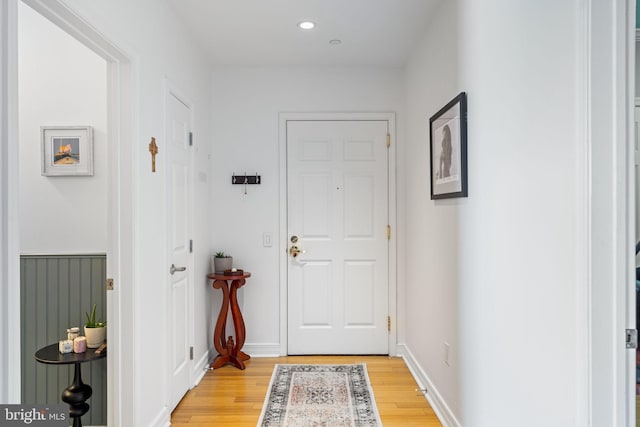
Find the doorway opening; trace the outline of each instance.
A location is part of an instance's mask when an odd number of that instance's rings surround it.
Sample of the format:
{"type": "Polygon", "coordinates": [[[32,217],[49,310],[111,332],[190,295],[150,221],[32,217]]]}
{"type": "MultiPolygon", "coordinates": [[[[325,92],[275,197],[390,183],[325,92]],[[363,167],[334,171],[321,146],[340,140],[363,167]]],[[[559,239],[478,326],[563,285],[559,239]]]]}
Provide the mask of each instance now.
{"type": "MultiPolygon", "coordinates": [[[[103,136],[109,149],[105,154],[106,159],[102,173],[106,175],[106,214],[103,226],[106,230],[106,276],[113,279],[114,289],[106,293],[106,316],[109,322],[108,332],[109,352],[113,357],[107,357],[107,425],[133,425],[134,413],[132,399],[128,399],[133,393],[133,363],[124,364],[118,356],[122,348],[133,348],[134,330],[121,325],[133,325],[133,288],[126,285],[133,283],[133,260],[134,254],[133,237],[133,193],[134,189],[132,143],[133,117],[134,67],[129,55],[125,53],[77,15],[60,0],[21,0],[25,4],[83,45],[105,61],[105,70],[106,103],[103,107],[106,115],[106,124],[103,136]]],[[[18,0],[9,0],[9,22],[17,22],[18,6],[23,7],[18,0]]],[[[3,54],[17,59],[18,41],[10,39],[3,54]]],[[[21,249],[19,238],[9,242],[8,252],[18,258],[21,249]]],[[[14,354],[11,358],[16,361],[11,367],[19,371],[20,346],[10,349],[14,354]]],[[[11,378],[9,389],[13,393],[20,388],[20,375],[11,378]]],[[[20,309],[10,313],[10,323],[20,326],[20,309]]],[[[8,117],[17,117],[18,102],[8,104],[8,117]]],[[[18,76],[8,73],[9,86],[18,85],[18,76]]],[[[9,134],[18,135],[17,122],[9,124],[9,134]]],[[[9,176],[11,181],[19,182],[17,167],[9,176]]],[[[55,222],[64,227],[73,222],[68,219],[55,222]]],[[[16,203],[19,199],[20,188],[14,187],[16,203]]],[[[18,142],[10,142],[10,148],[18,150],[18,142]]],[[[29,160],[40,162],[39,157],[29,160]]],[[[9,341],[18,341],[11,336],[9,341]]]]}
{"type": "MultiPolygon", "coordinates": [[[[70,383],[73,376],[72,366],[49,366],[34,361],[35,351],[64,339],[68,328],[77,327],[82,336],[86,312],[91,312],[95,303],[99,319],[106,320],[106,255],[108,247],[107,222],[108,158],[107,111],[107,61],[21,1],[18,5],[18,57],[19,165],[21,305],[21,399],[22,403],[49,404],[59,403],[61,393],[70,383]]],[[[107,373],[106,358],[84,365],[83,380],[92,387],[91,410],[83,417],[85,422],[94,425],[107,425],[107,373]]]]}

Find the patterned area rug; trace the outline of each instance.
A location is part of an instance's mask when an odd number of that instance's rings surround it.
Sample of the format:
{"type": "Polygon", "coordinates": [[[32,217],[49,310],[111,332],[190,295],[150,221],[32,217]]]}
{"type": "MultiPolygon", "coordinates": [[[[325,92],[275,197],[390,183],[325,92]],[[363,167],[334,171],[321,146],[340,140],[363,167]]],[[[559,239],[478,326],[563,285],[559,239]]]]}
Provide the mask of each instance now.
{"type": "Polygon", "coordinates": [[[347,365],[302,365],[284,364],[275,366],[258,425],[260,427],[382,427],[369,380],[365,364],[347,365]]]}

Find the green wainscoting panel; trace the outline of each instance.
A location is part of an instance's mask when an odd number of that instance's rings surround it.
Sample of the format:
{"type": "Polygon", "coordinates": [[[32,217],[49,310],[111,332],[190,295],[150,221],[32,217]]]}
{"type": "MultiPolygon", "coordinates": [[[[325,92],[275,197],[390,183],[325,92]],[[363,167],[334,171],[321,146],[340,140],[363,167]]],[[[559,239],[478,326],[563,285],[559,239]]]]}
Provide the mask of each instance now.
{"type": "MultiPolygon", "coordinates": [[[[106,257],[103,253],[96,255],[22,255],[20,260],[21,276],[21,346],[22,404],[46,404],[61,403],[61,393],[73,380],[73,365],[67,366],[44,365],[35,361],[34,354],[38,349],[66,338],[66,329],[73,326],[83,327],[85,317],[84,313],[91,310],[93,303],[97,304],[97,311],[99,319],[106,320],[106,257]]],[[[82,419],[83,425],[103,426],[107,425],[107,371],[106,358],[82,365],[82,380],[93,388],[93,395],[87,402],[90,406],[90,410],[82,419]]]]}

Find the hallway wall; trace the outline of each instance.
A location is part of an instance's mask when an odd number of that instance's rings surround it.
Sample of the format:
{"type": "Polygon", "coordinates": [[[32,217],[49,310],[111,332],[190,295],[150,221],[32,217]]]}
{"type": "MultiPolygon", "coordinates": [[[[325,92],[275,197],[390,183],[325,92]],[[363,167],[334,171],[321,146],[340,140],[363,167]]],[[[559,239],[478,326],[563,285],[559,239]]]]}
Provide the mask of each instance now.
{"type": "Polygon", "coordinates": [[[106,61],[29,7],[19,2],[19,101],[21,253],[54,254],[85,253],[105,253],[107,249],[107,136],[106,61]],[[94,175],[54,177],[41,175],[41,126],[92,126],[94,134],[94,175]]]}
{"type": "MultiPolygon", "coordinates": [[[[460,257],[462,247],[466,242],[460,223],[460,211],[468,205],[469,199],[462,198],[434,201],[430,200],[430,149],[429,118],[464,89],[459,84],[458,7],[456,1],[445,1],[441,6],[407,65],[405,74],[406,120],[406,142],[399,157],[404,177],[400,179],[400,186],[405,189],[400,214],[403,239],[400,249],[404,266],[399,268],[400,282],[406,283],[404,291],[400,298],[406,305],[404,336],[402,342],[418,363],[433,404],[443,404],[441,413],[454,425],[461,414],[460,389],[460,352],[465,351],[459,339],[459,300],[461,270],[466,260],[460,257]],[[448,351],[448,363],[445,363],[445,352],[448,351]],[[445,343],[450,347],[445,350],[445,343]]],[[[470,197],[476,196],[474,185],[470,182],[470,197]]],[[[474,141],[470,141],[470,151],[474,150],[474,141]]]]}
{"type": "Polygon", "coordinates": [[[211,302],[213,291],[206,279],[211,251],[209,187],[211,130],[211,86],[210,65],[167,3],[154,0],[115,0],[107,1],[64,0],[64,3],[131,59],[134,74],[133,109],[135,127],[132,141],[122,141],[123,149],[129,151],[133,164],[133,176],[125,176],[132,187],[134,209],[132,214],[134,254],[127,262],[133,265],[134,283],[120,283],[120,287],[130,289],[135,300],[121,301],[120,309],[132,314],[133,323],[122,325],[122,334],[133,334],[123,341],[132,345],[122,349],[122,394],[113,397],[121,399],[122,406],[116,416],[124,426],[163,426],[168,424],[170,416],[167,409],[169,393],[168,375],[171,371],[168,361],[168,337],[165,326],[148,328],[149,323],[164,325],[166,317],[160,314],[167,310],[169,268],[166,232],[167,226],[166,174],[165,101],[167,82],[193,105],[194,212],[193,224],[194,246],[193,260],[194,294],[194,310],[188,314],[195,327],[194,334],[186,338],[195,350],[190,378],[195,382],[203,373],[203,368],[209,359],[209,341],[212,334],[211,302]],[[159,148],[156,173],[151,172],[151,158],[147,148],[153,136],[159,148]],[[154,349],[154,357],[147,357],[149,349],[154,349]],[[140,398],[143,389],[145,398],[140,398]]]}
{"type": "Polygon", "coordinates": [[[585,355],[580,353],[577,340],[584,326],[577,324],[576,292],[583,284],[577,282],[580,249],[576,221],[581,209],[579,165],[581,149],[578,134],[579,91],[576,81],[580,44],[577,38],[581,10],[574,3],[497,1],[481,4],[474,0],[445,1],[421,45],[407,67],[407,150],[404,156],[406,170],[415,170],[419,159],[428,155],[428,118],[460,91],[467,91],[468,103],[469,198],[435,202],[428,199],[428,181],[422,187],[407,180],[406,229],[416,233],[406,239],[407,311],[407,345],[426,375],[432,380],[457,422],[465,427],[536,426],[565,427],[582,425],[579,398],[584,395],[580,371],[585,355]],[[443,364],[443,340],[452,340],[453,364],[450,368],[443,364]]]}
{"type": "Polygon", "coordinates": [[[287,242],[279,241],[279,214],[280,204],[279,183],[280,169],[286,166],[279,164],[279,112],[316,112],[371,111],[396,112],[402,118],[402,95],[401,70],[396,68],[302,68],[220,67],[212,72],[213,85],[212,98],[214,103],[212,120],[213,132],[212,212],[211,219],[218,226],[212,227],[212,240],[216,251],[222,250],[233,255],[235,266],[249,270],[253,275],[239,292],[247,333],[246,349],[271,354],[278,354],[280,341],[279,318],[280,309],[279,256],[287,247],[287,242]],[[231,175],[245,173],[249,174],[258,173],[262,178],[262,184],[249,186],[245,195],[243,186],[231,185],[231,175]],[[263,231],[272,233],[273,247],[264,247],[262,243],[263,231]]]}
{"type": "Polygon", "coordinates": [[[472,0],[459,2],[460,20],[460,83],[469,93],[470,189],[469,207],[461,211],[461,230],[465,238],[459,252],[465,266],[461,269],[460,307],[461,341],[465,343],[461,363],[463,423],[468,426],[488,426],[518,424],[523,427],[541,425],[562,427],[582,424],[578,412],[584,379],[579,376],[580,362],[586,357],[577,346],[584,326],[578,324],[577,291],[586,284],[578,282],[582,251],[578,235],[583,206],[581,162],[584,143],[579,136],[581,89],[577,83],[581,74],[578,58],[582,45],[577,35],[582,9],[574,3],[549,0],[521,3],[504,0],[482,5],[472,0]]]}

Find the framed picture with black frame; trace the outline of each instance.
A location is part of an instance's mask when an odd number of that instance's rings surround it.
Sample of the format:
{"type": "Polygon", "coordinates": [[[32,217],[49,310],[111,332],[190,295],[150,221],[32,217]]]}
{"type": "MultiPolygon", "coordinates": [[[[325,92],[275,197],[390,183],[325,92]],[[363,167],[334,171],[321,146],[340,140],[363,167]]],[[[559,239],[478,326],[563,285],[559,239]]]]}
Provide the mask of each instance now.
{"type": "Polygon", "coordinates": [[[467,180],[467,107],[466,92],[461,92],[429,119],[430,134],[431,200],[462,197],[468,197],[467,180]]]}

